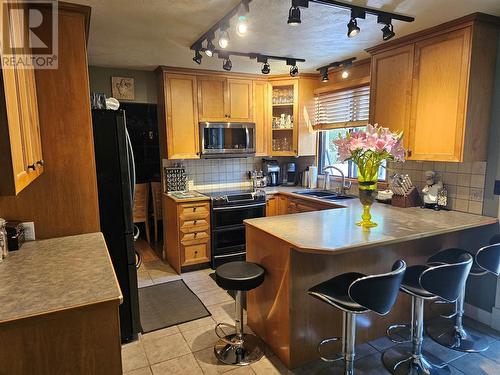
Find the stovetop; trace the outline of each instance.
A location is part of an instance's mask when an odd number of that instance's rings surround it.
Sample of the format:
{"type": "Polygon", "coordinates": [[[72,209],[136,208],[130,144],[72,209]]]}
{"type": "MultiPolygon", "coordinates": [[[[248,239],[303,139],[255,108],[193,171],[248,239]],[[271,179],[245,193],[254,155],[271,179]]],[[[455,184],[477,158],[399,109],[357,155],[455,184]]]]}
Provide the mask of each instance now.
{"type": "Polygon", "coordinates": [[[242,189],[238,190],[227,190],[207,191],[199,191],[203,194],[208,196],[212,198],[225,197],[241,195],[252,195],[254,191],[251,189],[242,189]]]}
{"type": "Polygon", "coordinates": [[[227,206],[238,205],[246,203],[257,202],[265,202],[265,192],[262,190],[255,191],[251,189],[242,189],[238,190],[229,190],[207,191],[202,190],[199,192],[210,197],[212,202],[212,206],[227,206]]]}

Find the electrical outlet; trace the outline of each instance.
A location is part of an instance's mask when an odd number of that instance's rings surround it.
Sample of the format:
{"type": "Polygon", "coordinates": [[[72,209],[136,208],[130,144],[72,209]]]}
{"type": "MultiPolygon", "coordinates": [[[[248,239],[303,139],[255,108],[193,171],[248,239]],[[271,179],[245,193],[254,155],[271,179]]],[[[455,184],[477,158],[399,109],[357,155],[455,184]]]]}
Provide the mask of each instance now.
{"type": "Polygon", "coordinates": [[[23,222],[22,224],[24,228],[25,240],[28,241],[34,241],[35,239],[35,227],[34,222],[23,222]]]}

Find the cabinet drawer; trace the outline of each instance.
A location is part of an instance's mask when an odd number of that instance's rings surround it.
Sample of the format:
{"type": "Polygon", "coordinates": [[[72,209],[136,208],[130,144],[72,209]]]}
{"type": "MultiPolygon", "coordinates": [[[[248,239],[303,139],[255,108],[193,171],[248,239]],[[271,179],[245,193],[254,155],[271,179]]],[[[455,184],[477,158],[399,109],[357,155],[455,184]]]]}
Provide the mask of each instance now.
{"type": "Polygon", "coordinates": [[[196,204],[183,204],[180,209],[180,214],[179,216],[181,220],[187,220],[204,219],[209,216],[210,212],[209,204],[205,203],[200,203],[196,204]]]}
{"type": "Polygon", "coordinates": [[[198,219],[194,220],[181,220],[180,223],[180,231],[183,233],[192,233],[197,232],[208,231],[209,229],[209,223],[207,220],[203,219],[198,219]]]}
{"type": "Polygon", "coordinates": [[[183,250],[184,260],[183,265],[187,265],[208,262],[209,260],[208,241],[207,243],[193,244],[194,245],[183,246],[182,252],[183,250]]]}
{"type": "Polygon", "coordinates": [[[209,241],[210,236],[208,232],[203,231],[203,232],[186,233],[181,235],[181,244],[184,245],[188,245],[200,243],[205,243],[209,241]]]}

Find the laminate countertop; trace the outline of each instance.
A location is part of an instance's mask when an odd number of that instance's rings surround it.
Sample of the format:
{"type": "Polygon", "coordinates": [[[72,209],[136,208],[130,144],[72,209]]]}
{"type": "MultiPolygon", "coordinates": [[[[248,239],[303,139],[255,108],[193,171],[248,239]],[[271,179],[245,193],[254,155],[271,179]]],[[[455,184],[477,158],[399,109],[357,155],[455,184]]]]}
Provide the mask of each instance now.
{"type": "MultiPolygon", "coordinates": [[[[369,247],[385,245],[488,225],[498,224],[497,218],[464,213],[456,211],[436,211],[419,207],[401,208],[375,202],[372,208],[372,220],[378,223],[377,227],[365,230],[356,225],[362,214],[362,206],[357,198],[331,202],[339,207],[326,210],[251,219],[245,220],[246,226],[251,226],[289,243],[292,248],[305,252],[318,253],[341,253],[369,247]]],[[[277,188],[277,193],[292,197],[325,203],[329,201],[310,198],[277,188]]],[[[302,190],[299,188],[294,191],[302,190]]]]}
{"type": "Polygon", "coordinates": [[[122,296],[102,232],[58,238],[28,242],[24,243],[20,250],[9,253],[8,257],[0,264],[0,323],[77,307],[116,300],[117,304],[122,302],[122,296]]]}

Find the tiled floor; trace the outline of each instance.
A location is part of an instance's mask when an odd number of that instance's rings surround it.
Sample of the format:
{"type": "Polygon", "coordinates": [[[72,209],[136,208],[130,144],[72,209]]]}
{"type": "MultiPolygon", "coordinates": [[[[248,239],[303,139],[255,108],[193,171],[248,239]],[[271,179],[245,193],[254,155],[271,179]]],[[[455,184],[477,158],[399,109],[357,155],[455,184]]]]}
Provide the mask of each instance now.
{"type": "MultiPolygon", "coordinates": [[[[213,316],[142,335],[138,341],[122,346],[122,352],[124,373],[128,375],[195,375],[199,374],[256,375],[293,374],[299,375],[314,374],[343,374],[341,364],[336,364],[335,367],[318,360],[294,371],[287,370],[280,360],[267,349],[266,354],[259,362],[245,367],[228,366],[217,362],[213,354],[213,346],[216,340],[214,331],[215,321],[233,323],[232,317],[234,306],[233,300],[226,292],[222,291],[209,276],[211,269],[182,274],[182,279],[198,296],[213,316]]],[[[468,320],[465,322],[475,328],[478,334],[484,335],[491,343],[490,350],[481,354],[466,354],[447,349],[426,338],[424,342],[424,349],[432,353],[443,363],[449,363],[453,375],[500,375],[500,333],[491,330],[474,321],[468,320]]],[[[380,361],[381,351],[396,347],[388,338],[383,337],[368,343],[357,346],[357,355],[356,368],[364,374],[388,374],[380,361]]],[[[145,264],[146,272],[142,272],[143,282],[147,282],[146,271],[149,276],[150,284],[163,282],[174,276],[170,274],[169,267],[155,263],[150,265],[145,264]]]]}

